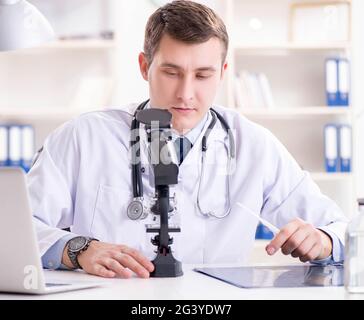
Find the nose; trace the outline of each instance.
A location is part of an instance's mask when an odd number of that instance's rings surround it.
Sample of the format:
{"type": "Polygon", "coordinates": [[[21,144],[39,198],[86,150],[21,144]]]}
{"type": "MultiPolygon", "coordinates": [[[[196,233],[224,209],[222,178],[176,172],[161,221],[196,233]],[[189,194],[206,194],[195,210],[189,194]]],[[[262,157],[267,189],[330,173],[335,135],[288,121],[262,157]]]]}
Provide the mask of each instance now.
{"type": "Polygon", "coordinates": [[[180,80],[177,92],[177,98],[182,101],[185,105],[189,105],[190,102],[193,101],[194,95],[194,87],[192,79],[189,77],[185,77],[180,80]]]}

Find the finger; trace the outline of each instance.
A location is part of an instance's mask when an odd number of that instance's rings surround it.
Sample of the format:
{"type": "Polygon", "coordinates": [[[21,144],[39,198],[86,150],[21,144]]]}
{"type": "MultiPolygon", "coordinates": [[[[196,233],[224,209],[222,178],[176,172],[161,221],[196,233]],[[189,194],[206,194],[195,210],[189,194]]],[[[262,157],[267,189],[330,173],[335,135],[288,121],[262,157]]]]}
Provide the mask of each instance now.
{"type": "MultiPolygon", "coordinates": [[[[309,237],[306,238],[297,249],[292,252],[292,256],[297,257],[299,257],[302,262],[301,258],[307,254],[313,247],[316,243],[315,239],[314,238],[309,236],[309,237]]],[[[304,260],[303,262],[305,262],[304,260]]]]}
{"type": "Polygon", "coordinates": [[[106,278],[114,278],[116,276],[115,272],[112,271],[107,269],[107,268],[102,265],[99,264],[95,266],[94,271],[95,272],[90,272],[98,276],[100,276],[106,278]]]}
{"type": "Polygon", "coordinates": [[[282,246],[290,237],[294,232],[298,229],[302,222],[302,220],[298,219],[297,219],[293,221],[284,226],[271,242],[267,245],[266,250],[269,255],[273,255],[274,253],[278,251],[278,249],[282,247],[282,246]]]}
{"type": "Polygon", "coordinates": [[[296,230],[291,236],[283,245],[281,249],[284,255],[288,255],[298,248],[309,235],[310,233],[310,228],[306,226],[305,227],[301,227],[296,230]]]}
{"type": "Polygon", "coordinates": [[[153,272],[155,267],[154,267],[153,263],[138,251],[134,249],[130,248],[126,246],[121,246],[122,253],[124,253],[132,257],[149,272],[153,272]]]}
{"type": "Polygon", "coordinates": [[[118,253],[115,257],[122,266],[129,269],[135,273],[140,277],[145,278],[149,278],[150,274],[148,270],[139,263],[131,256],[127,254],[123,253],[118,253]]]}
{"type": "Polygon", "coordinates": [[[108,269],[112,271],[119,276],[126,279],[131,277],[132,276],[131,272],[121,265],[118,260],[117,260],[110,258],[105,261],[105,265],[108,269]]]}
{"type": "Polygon", "coordinates": [[[300,259],[303,262],[312,261],[316,259],[320,254],[322,249],[322,246],[318,243],[313,246],[313,247],[309,252],[300,259]]]}

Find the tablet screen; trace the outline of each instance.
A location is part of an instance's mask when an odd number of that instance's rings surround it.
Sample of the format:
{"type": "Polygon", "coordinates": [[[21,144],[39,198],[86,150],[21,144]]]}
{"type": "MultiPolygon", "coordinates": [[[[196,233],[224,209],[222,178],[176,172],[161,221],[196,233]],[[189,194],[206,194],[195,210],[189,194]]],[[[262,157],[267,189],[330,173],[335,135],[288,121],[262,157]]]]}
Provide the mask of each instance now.
{"type": "Polygon", "coordinates": [[[195,268],[194,270],[201,273],[223,281],[239,287],[246,288],[288,287],[308,287],[317,286],[321,287],[332,286],[343,286],[344,274],[344,269],[342,265],[329,265],[325,266],[315,265],[295,265],[293,266],[249,266],[241,267],[195,268]]]}

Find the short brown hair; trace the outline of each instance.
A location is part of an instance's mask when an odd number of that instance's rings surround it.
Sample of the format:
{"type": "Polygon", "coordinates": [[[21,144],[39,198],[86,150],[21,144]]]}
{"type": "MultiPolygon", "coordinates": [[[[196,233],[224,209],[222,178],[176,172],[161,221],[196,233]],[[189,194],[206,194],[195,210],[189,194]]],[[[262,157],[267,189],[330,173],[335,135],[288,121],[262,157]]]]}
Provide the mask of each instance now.
{"type": "Polygon", "coordinates": [[[224,23],[220,17],[211,9],[204,5],[191,1],[176,0],[165,5],[152,14],[147,23],[145,32],[144,51],[148,64],[150,65],[158,48],[163,35],[166,34],[177,40],[187,43],[196,44],[203,43],[214,37],[218,38],[224,44],[224,50],[222,56],[222,60],[224,63],[227,55],[229,41],[229,37],[224,23]]]}

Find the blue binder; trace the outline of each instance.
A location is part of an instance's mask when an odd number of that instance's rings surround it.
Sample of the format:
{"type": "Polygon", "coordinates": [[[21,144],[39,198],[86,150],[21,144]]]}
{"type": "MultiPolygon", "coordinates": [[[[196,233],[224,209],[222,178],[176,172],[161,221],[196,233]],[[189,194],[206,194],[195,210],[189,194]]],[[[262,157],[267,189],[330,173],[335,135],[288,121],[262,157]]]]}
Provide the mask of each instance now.
{"type": "Polygon", "coordinates": [[[340,171],[343,172],[351,172],[352,154],[352,130],[350,125],[341,125],[339,128],[339,143],[340,165],[340,171]]]}
{"type": "Polygon", "coordinates": [[[8,127],[4,125],[0,125],[0,166],[7,166],[9,161],[9,142],[8,131],[8,127]]]}
{"type": "Polygon", "coordinates": [[[338,130],[336,125],[334,124],[327,124],[324,129],[324,151],[325,163],[326,171],[329,172],[337,172],[338,170],[338,130]]]}
{"type": "Polygon", "coordinates": [[[338,66],[338,62],[336,58],[329,58],[327,59],[326,60],[326,89],[327,105],[330,106],[338,106],[339,104],[339,89],[338,66]]]}
{"type": "Polygon", "coordinates": [[[349,106],[350,86],[350,69],[349,60],[347,59],[342,58],[337,60],[338,66],[338,84],[339,100],[338,105],[343,106],[349,106]]]}

